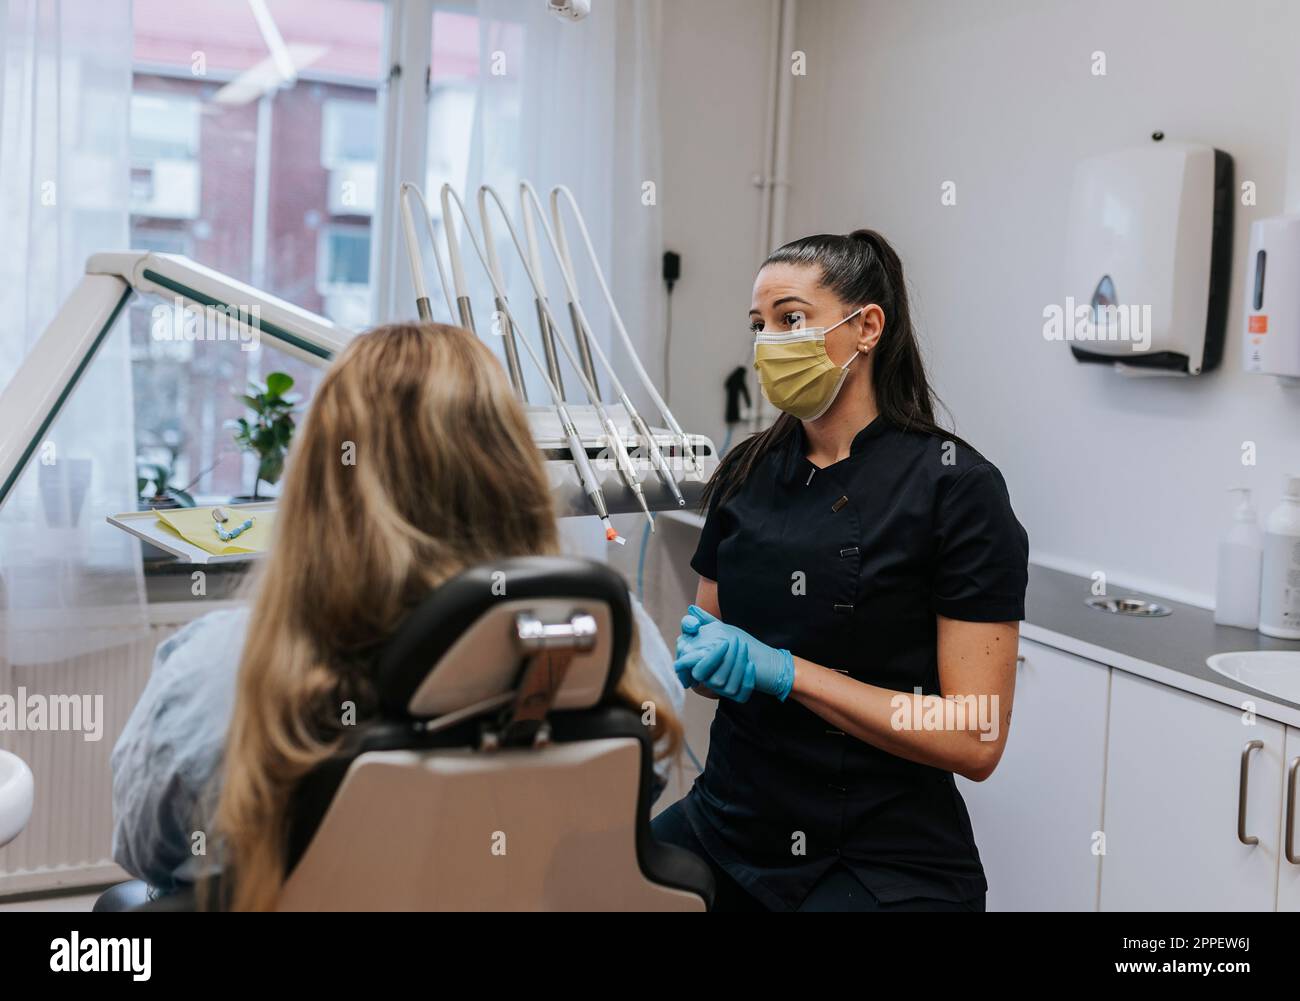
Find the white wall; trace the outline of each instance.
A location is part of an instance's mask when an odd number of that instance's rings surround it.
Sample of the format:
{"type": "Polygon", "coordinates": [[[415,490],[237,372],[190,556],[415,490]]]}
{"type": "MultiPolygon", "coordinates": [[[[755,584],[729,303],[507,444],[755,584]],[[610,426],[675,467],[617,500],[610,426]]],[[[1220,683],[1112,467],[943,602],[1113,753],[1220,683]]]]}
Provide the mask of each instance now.
{"type": "Polygon", "coordinates": [[[795,42],[807,53],[808,75],[796,80],[789,233],[878,228],[895,243],[909,272],[917,318],[938,390],[956,416],[957,430],[1003,469],[1036,559],[1206,604],[1213,593],[1215,543],[1232,510],[1224,490],[1235,483],[1252,486],[1263,512],[1275,505],[1287,470],[1300,470],[1300,393],[1240,371],[1242,292],[1250,221],[1281,212],[1300,26],[1300,5],[1273,0],[980,0],[801,0],[795,42]],[[1105,368],[1074,363],[1066,345],[1042,338],[1042,308],[1063,301],[1064,230],[1073,165],[1092,152],[1141,144],[1158,128],[1171,138],[1211,143],[1234,156],[1237,182],[1256,181],[1258,206],[1236,206],[1231,304],[1224,367],[1194,379],[1127,380],[1105,368]],[[1240,446],[1249,439],[1258,445],[1258,468],[1242,469],[1240,446]],[[947,179],[957,183],[957,205],[942,207],[939,189],[947,179]],[[1091,53],[1105,51],[1108,75],[1092,76],[1091,53]]]}
{"type": "MultiPolygon", "coordinates": [[[[682,275],[673,292],[668,403],[685,430],[708,435],[721,449],[726,432],[724,379],[737,365],[752,362],[752,340],[747,330],[747,310],[759,252],[760,191],[751,180],[763,166],[773,0],[663,0],[659,103],[662,126],[662,176],[656,179],[665,248],[682,254],[682,275]]],[[[680,526],[663,525],[647,545],[643,574],[638,574],[645,521],[638,515],[623,515],[613,520],[628,540],[626,547],[606,547],[606,556],[635,584],[639,576],[645,579],[646,605],[669,638],[675,637],[686,603],[694,594],[694,573],[687,567],[695,542],[680,526]]],[[[663,354],[643,354],[642,361],[663,392],[663,354]]],[[[571,529],[571,545],[597,537],[585,526],[571,529]]]]}
{"type": "MultiPolygon", "coordinates": [[[[665,0],[661,93],[664,177],[660,188],[665,246],[682,254],[682,277],[673,290],[670,405],[685,429],[707,433],[720,448],[725,434],[723,381],[735,366],[752,362],[752,339],[746,330],[749,299],[759,255],[758,243],[760,192],[751,179],[762,170],[771,35],[770,0],[665,0]]],[[[662,372],[662,359],[644,359],[651,373],[662,372]]],[[[751,394],[758,391],[751,377],[751,394]]]]}

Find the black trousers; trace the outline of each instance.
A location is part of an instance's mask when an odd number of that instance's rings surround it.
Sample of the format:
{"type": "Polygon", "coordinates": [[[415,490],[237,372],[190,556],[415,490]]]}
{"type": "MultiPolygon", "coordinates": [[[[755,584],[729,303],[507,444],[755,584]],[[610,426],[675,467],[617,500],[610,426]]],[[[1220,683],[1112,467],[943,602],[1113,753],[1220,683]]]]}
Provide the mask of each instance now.
{"type": "MultiPolygon", "coordinates": [[[[798,910],[802,912],[923,912],[928,911],[983,912],[985,907],[984,895],[962,903],[926,898],[917,898],[887,903],[879,901],[848,868],[838,865],[829,870],[814,887],[798,910]]],[[[692,851],[710,866],[714,876],[716,888],[713,910],[717,912],[766,912],[768,907],[749,893],[721,867],[716,864],[689,824],[681,801],[666,809],[651,821],[651,828],[656,839],[692,851]]]]}

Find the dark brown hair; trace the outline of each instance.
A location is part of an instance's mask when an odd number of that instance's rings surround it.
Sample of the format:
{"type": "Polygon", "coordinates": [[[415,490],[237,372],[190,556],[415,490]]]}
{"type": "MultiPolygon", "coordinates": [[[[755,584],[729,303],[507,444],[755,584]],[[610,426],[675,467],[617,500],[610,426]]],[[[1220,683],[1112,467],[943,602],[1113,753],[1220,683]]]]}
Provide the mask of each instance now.
{"type": "MultiPolygon", "coordinates": [[[[885,238],[875,230],[859,229],[847,235],[812,235],[786,244],[770,254],[762,266],[781,263],[818,268],[821,284],[849,307],[879,304],[885,316],[883,333],[874,351],[872,382],[880,417],[899,429],[920,431],[966,445],[935,421],[935,408],[938,401],[930,385],[911,318],[902,262],[885,238]]],[[[783,412],[771,426],[734,446],[723,459],[705,489],[701,505],[708,506],[715,497],[721,504],[739,489],[764,456],[787,439],[799,423],[799,419],[783,412]]]]}

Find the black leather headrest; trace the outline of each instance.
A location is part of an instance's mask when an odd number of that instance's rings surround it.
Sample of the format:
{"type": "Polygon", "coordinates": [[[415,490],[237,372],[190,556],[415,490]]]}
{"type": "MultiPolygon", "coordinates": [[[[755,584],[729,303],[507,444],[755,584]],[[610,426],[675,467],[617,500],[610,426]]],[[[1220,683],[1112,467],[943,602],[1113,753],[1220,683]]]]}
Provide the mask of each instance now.
{"type": "MultiPolygon", "coordinates": [[[[597,608],[608,611],[608,640],[601,640],[597,653],[609,661],[600,665],[604,672],[604,684],[598,702],[610,699],[621,677],[630,645],[632,614],[627,585],[618,573],[603,563],[572,556],[539,556],[497,560],[465,570],[444,583],[417,605],[381,651],[377,662],[376,681],[383,714],[390,719],[424,718],[431,713],[411,711],[418,692],[426,704],[430,689],[438,686],[434,674],[446,655],[485,618],[506,603],[513,609],[530,607],[574,610],[597,608]]],[[[464,643],[456,654],[461,681],[456,691],[463,690],[465,670],[501,673],[504,666],[498,663],[466,664],[464,643]]],[[[492,624],[492,637],[499,650],[504,650],[508,624],[504,621],[492,624]]],[[[455,692],[442,698],[443,710],[457,709],[455,692]]],[[[521,654],[510,670],[523,662],[521,654]]]]}

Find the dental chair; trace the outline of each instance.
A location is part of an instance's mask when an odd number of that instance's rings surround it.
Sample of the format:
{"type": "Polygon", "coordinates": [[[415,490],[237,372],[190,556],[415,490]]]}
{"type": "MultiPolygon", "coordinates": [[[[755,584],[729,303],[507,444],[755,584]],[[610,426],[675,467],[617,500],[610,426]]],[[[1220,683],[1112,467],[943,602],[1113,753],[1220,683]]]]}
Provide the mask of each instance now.
{"type": "MultiPolygon", "coordinates": [[[[442,585],[417,606],[377,658],[376,675],[380,712],[299,785],[292,808],[288,876],[277,905],[279,910],[579,910],[704,911],[713,903],[713,879],[707,864],[686,850],[654,841],[649,826],[653,744],[639,714],[613,698],[628,655],[633,620],[626,586],[616,572],[595,561],[559,556],[509,559],[467,570],[442,585]]],[[[145,884],[135,881],[107,890],[94,909],[186,910],[194,907],[192,891],[148,901],[145,884]]]]}

